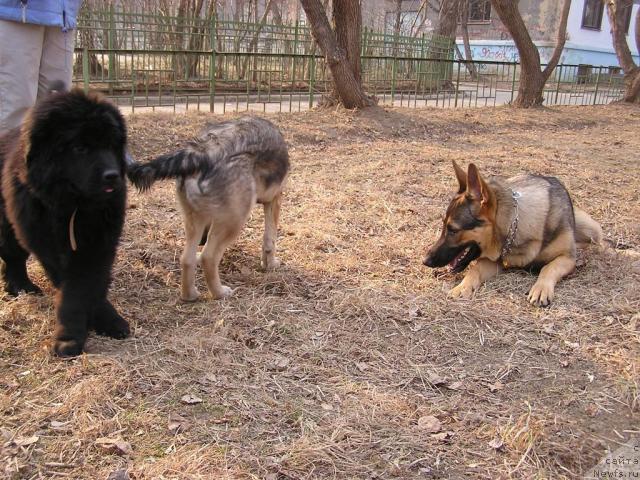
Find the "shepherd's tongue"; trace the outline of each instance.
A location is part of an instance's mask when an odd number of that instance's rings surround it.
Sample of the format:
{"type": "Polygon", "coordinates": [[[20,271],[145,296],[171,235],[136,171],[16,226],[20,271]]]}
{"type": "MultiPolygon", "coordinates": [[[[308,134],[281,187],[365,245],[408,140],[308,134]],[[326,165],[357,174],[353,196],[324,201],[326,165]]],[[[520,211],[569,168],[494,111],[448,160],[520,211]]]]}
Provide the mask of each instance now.
{"type": "Polygon", "coordinates": [[[454,269],[458,266],[459,262],[466,253],[467,252],[467,248],[466,248],[460,252],[449,264],[450,269],[454,269]]]}

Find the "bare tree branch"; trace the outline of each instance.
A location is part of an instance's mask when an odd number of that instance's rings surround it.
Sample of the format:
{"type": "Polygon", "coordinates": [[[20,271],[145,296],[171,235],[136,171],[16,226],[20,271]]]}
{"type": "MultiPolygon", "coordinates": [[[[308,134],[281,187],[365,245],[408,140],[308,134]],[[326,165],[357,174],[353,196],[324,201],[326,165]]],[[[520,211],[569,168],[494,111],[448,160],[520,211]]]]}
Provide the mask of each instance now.
{"type": "Polygon", "coordinates": [[[558,30],[555,48],[553,53],[546,67],[542,73],[545,81],[549,78],[551,74],[556,67],[559,61],[565,45],[567,36],[567,25],[569,13],[571,5],[571,0],[564,0],[561,16],[560,23],[558,30]]]}

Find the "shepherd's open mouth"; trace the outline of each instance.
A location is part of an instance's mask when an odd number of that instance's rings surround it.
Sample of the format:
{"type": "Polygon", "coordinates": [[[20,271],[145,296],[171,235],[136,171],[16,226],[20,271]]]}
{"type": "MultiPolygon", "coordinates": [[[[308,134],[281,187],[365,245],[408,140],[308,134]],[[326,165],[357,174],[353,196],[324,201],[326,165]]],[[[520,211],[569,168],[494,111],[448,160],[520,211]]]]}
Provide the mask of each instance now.
{"type": "Polygon", "coordinates": [[[457,254],[449,264],[449,268],[452,273],[456,273],[460,272],[466,268],[470,262],[477,258],[480,253],[480,249],[474,242],[466,247],[457,254]]]}

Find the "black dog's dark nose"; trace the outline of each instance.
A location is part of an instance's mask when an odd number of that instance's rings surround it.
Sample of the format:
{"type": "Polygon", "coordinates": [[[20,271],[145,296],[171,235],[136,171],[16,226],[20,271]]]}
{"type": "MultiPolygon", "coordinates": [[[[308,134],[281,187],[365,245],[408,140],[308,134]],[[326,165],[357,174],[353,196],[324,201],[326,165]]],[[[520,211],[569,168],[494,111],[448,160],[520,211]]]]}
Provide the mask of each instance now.
{"type": "Polygon", "coordinates": [[[433,263],[432,259],[430,255],[429,255],[424,259],[423,264],[428,267],[433,268],[433,263]]]}
{"type": "Polygon", "coordinates": [[[103,173],[103,180],[107,182],[112,182],[116,180],[119,176],[119,172],[116,170],[108,170],[103,173]]]}

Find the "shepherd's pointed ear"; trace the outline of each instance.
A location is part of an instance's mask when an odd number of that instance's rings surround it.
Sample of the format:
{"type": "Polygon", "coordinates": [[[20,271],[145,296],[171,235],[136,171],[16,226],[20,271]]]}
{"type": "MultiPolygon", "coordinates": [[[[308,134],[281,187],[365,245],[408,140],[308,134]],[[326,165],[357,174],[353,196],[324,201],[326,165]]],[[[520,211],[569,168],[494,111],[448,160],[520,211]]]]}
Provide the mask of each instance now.
{"type": "Polygon", "coordinates": [[[467,178],[467,195],[476,200],[485,203],[489,200],[489,193],[486,185],[481,177],[476,165],[472,163],[468,165],[467,178]]]}
{"type": "Polygon", "coordinates": [[[457,179],[459,184],[459,188],[458,193],[460,193],[464,192],[467,188],[467,177],[463,169],[459,166],[455,160],[452,161],[455,173],[457,179]]]}

